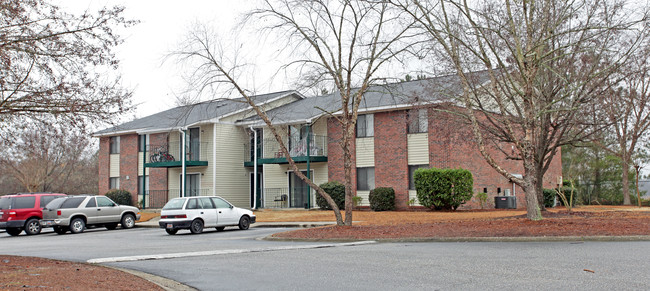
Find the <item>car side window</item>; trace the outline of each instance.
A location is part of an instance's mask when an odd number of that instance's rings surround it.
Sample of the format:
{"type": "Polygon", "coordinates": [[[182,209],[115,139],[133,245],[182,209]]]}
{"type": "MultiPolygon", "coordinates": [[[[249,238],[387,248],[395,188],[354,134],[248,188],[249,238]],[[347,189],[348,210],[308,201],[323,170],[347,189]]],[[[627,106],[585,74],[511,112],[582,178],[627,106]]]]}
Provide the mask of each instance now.
{"type": "Polygon", "coordinates": [[[35,206],[35,202],[36,200],[34,196],[30,196],[32,197],[16,197],[14,203],[13,209],[21,209],[34,208],[35,206]]]}
{"type": "Polygon", "coordinates": [[[214,197],[216,198],[211,198],[214,203],[215,204],[217,208],[230,208],[231,205],[222,199],[218,198],[214,197]]]}
{"type": "Polygon", "coordinates": [[[85,207],[88,208],[92,208],[96,207],[96,203],[95,198],[90,198],[90,199],[86,205],[85,207]]]}
{"type": "Polygon", "coordinates": [[[198,199],[189,199],[188,203],[187,204],[186,209],[198,209],[202,208],[198,205],[198,199]]]}
{"type": "Polygon", "coordinates": [[[111,207],[116,205],[108,198],[104,197],[103,197],[96,197],[97,201],[98,208],[99,207],[111,207]]]}
{"type": "Polygon", "coordinates": [[[50,195],[40,196],[40,207],[45,207],[48,203],[57,198],[61,196],[58,196],[50,195]]]}
{"type": "Polygon", "coordinates": [[[75,197],[71,198],[65,199],[60,208],[77,208],[85,199],[85,197],[75,197]]]}
{"type": "Polygon", "coordinates": [[[206,197],[207,198],[201,198],[199,199],[201,203],[203,209],[214,209],[216,208],[211,199],[206,197]]]}

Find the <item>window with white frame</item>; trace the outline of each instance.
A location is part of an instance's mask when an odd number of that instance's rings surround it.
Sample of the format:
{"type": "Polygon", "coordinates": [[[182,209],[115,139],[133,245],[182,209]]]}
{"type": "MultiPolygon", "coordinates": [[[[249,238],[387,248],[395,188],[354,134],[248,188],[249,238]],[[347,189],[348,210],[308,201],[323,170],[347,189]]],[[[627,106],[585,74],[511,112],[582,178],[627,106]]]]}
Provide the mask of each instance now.
{"type": "Polygon", "coordinates": [[[357,168],[357,190],[371,190],[375,188],[375,168],[373,167],[359,167],[361,168],[357,168]]]}
{"type": "Polygon", "coordinates": [[[374,136],[374,115],[372,114],[366,114],[364,115],[359,115],[357,119],[356,130],[356,137],[360,138],[365,137],[370,137],[374,136]]]}
{"type": "Polygon", "coordinates": [[[119,154],[120,152],[120,137],[118,136],[112,136],[114,137],[110,137],[110,154],[119,154]]]}
{"type": "Polygon", "coordinates": [[[142,192],[142,188],[144,184],[144,193],[148,193],[149,189],[149,176],[138,176],[138,187],[137,189],[138,193],[143,194],[142,192]]]}
{"type": "Polygon", "coordinates": [[[408,168],[409,190],[415,190],[414,175],[414,174],[417,169],[424,168],[429,168],[429,166],[428,164],[425,164],[421,165],[409,165],[408,168]]]}
{"type": "Polygon", "coordinates": [[[146,151],[146,147],[149,142],[149,135],[138,135],[138,151],[140,152],[144,152],[146,151]]]}
{"type": "Polygon", "coordinates": [[[112,177],[114,178],[109,178],[109,189],[119,189],[120,184],[119,177],[112,177]]]}
{"type": "Polygon", "coordinates": [[[408,111],[408,133],[423,133],[428,132],[428,110],[425,108],[421,109],[413,109],[408,111]]]}

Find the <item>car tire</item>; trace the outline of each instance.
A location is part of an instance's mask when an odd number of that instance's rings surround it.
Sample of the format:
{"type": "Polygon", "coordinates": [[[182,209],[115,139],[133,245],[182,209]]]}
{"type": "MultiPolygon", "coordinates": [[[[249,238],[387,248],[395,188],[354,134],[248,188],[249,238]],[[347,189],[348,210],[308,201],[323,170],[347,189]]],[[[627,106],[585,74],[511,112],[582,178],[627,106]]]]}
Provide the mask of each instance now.
{"type": "Polygon", "coordinates": [[[115,230],[117,227],[117,223],[112,223],[114,224],[109,224],[105,225],[105,228],[109,230],[115,230]]]}
{"type": "Polygon", "coordinates": [[[166,232],[170,235],[175,235],[178,231],[178,229],[165,229],[166,232]]]}
{"type": "Polygon", "coordinates": [[[249,229],[250,225],[250,218],[247,216],[242,216],[239,221],[239,229],[244,230],[245,230],[249,229]]]}
{"type": "Polygon", "coordinates": [[[203,227],[204,225],[202,221],[198,219],[194,219],[196,220],[193,220],[190,226],[190,229],[191,233],[196,234],[198,234],[202,232],[203,231],[203,227]]]}
{"type": "Polygon", "coordinates": [[[67,229],[63,227],[59,226],[54,226],[53,228],[55,233],[59,234],[61,235],[66,233],[67,231],[67,229]]]}
{"type": "Polygon", "coordinates": [[[22,229],[20,228],[7,228],[6,231],[10,236],[18,236],[22,231],[22,229]]]}
{"type": "Polygon", "coordinates": [[[85,222],[80,218],[76,218],[72,220],[69,226],[69,230],[74,234],[78,233],[82,233],[85,229],[85,222]]]}
{"type": "Polygon", "coordinates": [[[216,227],[216,230],[218,231],[222,231],[226,228],[223,226],[221,227],[216,227]]]}
{"type": "Polygon", "coordinates": [[[40,233],[41,232],[41,228],[40,223],[38,219],[33,218],[28,220],[27,221],[25,224],[25,233],[28,235],[35,235],[40,233]]]}
{"type": "Polygon", "coordinates": [[[121,225],[123,229],[129,229],[134,227],[135,225],[135,216],[131,214],[126,214],[122,217],[121,221],[121,225]]]}

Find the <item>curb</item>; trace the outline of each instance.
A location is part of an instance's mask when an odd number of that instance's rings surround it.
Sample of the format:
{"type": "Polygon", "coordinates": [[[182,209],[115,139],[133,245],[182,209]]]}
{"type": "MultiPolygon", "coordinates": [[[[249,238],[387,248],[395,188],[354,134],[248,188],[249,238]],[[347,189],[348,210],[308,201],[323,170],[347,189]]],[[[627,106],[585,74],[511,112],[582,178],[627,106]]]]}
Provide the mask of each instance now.
{"type": "Polygon", "coordinates": [[[421,238],[408,238],[386,239],[376,238],[354,239],[320,239],[298,238],[282,238],[269,236],[262,238],[262,240],[277,241],[312,242],[351,242],[372,240],[381,243],[396,243],[409,242],[413,243],[424,242],[577,242],[594,241],[598,242],[615,241],[650,241],[650,235],[640,235],[636,236],[554,236],[532,237],[443,237],[421,238]]]}
{"type": "MultiPolygon", "coordinates": [[[[276,222],[278,223],[272,222],[258,222],[250,225],[251,228],[310,228],[326,226],[335,225],[335,222],[276,222]]],[[[144,222],[136,223],[136,227],[141,228],[160,228],[157,222],[153,223],[149,221],[144,222]]]]}
{"type": "Polygon", "coordinates": [[[143,272],[129,269],[111,266],[102,265],[102,266],[114,269],[134,275],[144,279],[155,284],[159,286],[163,289],[169,291],[179,290],[186,291],[192,291],[199,290],[194,288],[173,280],[143,272]]]}

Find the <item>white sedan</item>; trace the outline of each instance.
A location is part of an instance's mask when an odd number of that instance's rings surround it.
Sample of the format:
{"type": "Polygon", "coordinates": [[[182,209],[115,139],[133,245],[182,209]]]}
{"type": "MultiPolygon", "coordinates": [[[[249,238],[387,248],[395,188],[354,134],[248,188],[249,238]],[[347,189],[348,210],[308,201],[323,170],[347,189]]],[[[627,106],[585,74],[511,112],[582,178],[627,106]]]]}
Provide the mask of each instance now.
{"type": "Polygon", "coordinates": [[[167,202],[161,211],[161,218],[158,225],[171,235],[176,234],[179,229],[188,229],[194,234],[203,232],[204,227],[215,227],[219,232],[228,226],[237,226],[243,230],[248,229],[251,223],[255,223],[256,217],[252,211],[234,206],[224,199],[217,196],[199,196],[191,197],[175,198],[167,202]]]}

